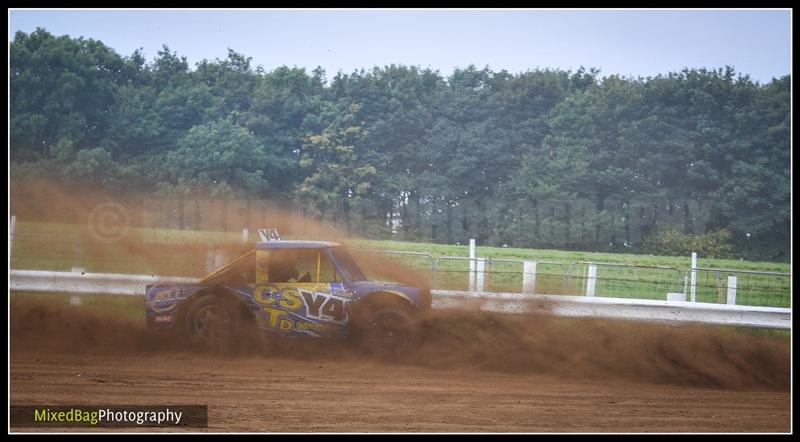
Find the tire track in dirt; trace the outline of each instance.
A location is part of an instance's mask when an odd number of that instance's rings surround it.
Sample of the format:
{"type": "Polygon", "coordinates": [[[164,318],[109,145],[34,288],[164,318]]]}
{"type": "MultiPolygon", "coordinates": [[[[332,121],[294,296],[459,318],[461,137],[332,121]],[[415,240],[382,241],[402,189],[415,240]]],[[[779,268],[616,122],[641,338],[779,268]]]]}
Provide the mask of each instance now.
{"type": "Polygon", "coordinates": [[[11,374],[11,404],[206,404],[209,408],[209,428],[194,431],[303,432],[786,432],[789,428],[789,392],[769,390],[730,390],[629,382],[567,379],[528,373],[507,373],[465,368],[442,370],[361,360],[298,360],[292,357],[214,356],[195,353],[153,353],[136,356],[72,355],[41,355],[13,354],[11,374]]]}

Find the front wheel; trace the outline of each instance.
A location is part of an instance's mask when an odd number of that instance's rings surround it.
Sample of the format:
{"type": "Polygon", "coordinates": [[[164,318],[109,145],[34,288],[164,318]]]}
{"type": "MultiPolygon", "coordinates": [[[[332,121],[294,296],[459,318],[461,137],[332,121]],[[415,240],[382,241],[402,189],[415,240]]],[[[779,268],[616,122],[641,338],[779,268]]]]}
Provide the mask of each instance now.
{"type": "Polygon", "coordinates": [[[398,356],[401,352],[409,350],[417,344],[420,333],[420,326],[416,318],[407,309],[395,307],[383,307],[372,310],[357,332],[363,345],[372,352],[383,356],[398,356]]]}

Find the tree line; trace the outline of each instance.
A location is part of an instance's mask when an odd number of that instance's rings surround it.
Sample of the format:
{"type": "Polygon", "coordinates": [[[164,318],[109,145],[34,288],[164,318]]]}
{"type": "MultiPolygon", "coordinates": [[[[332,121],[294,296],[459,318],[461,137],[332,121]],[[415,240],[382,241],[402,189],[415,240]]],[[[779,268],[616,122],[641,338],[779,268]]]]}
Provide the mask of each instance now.
{"type": "Polygon", "coordinates": [[[392,65],[327,76],[325,71],[282,66],[269,71],[251,64],[251,58],[230,49],[226,59],[204,60],[193,66],[165,45],[150,61],[139,51],[123,57],[98,40],[53,35],[41,28],[31,33],[17,32],[10,44],[10,155],[12,177],[34,176],[88,184],[111,191],[134,191],[169,197],[270,199],[365,237],[455,243],[477,237],[479,244],[590,250],[659,252],[657,238],[672,235],[723,238],[732,255],[748,259],[789,260],[790,210],[790,76],[761,84],[727,66],[717,69],[688,69],[645,78],[603,76],[595,69],[539,69],[515,74],[472,66],[456,69],[449,76],[414,66],[392,65]]]}

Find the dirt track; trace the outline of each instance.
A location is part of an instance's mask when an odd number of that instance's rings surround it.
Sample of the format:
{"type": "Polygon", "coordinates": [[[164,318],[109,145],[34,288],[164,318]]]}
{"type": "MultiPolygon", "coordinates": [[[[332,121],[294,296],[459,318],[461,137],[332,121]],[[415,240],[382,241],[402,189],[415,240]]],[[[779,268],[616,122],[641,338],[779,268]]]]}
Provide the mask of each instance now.
{"type": "Polygon", "coordinates": [[[300,432],[786,432],[790,430],[789,353],[786,341],[716,329],[660,327],[609,323],[540,322],[535,329],[524,329],[531,319],[462,314],[434,317],[426,347],[394,364],[366,358],[344,346],[300,343],[279,348],[269,357],[245,348],[224,356],[177,347],[124,321],[79,316],[46,309],[14,306],[12,302],[11,404],[209,404],[209,431],[300,432]]]}

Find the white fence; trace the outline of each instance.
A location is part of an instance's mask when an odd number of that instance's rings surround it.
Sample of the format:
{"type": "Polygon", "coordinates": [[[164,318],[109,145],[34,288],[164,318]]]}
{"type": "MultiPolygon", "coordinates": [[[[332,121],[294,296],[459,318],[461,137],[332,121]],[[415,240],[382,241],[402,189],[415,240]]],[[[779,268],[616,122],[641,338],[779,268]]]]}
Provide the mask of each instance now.
{"type": "MultiPolygon", "coordinates": [[[[487,311],[519,313],[541,313],[561,316],[617,318],[621,319],[674,322],[691,322],[785,329],[791,329],[791,308],[760,307],[692,302],[576,296],[433,290],[433,308],[475,308],[487,311]]],[[[197,279],[180,277],[161,277],[150,275],[108,274],[72,272],[58,272],[23,270],[10,270],[10,291],[86,294],[144,295],[145,285],[159,283],[194,283],[197,279]]]]}
{"type": "Polygon", "coordinates": [[[429,272],[431,283],[436,289],[475,292],[511,292],[559,294],[622,298],[638,298],[645,294],[645,299],[694,301],[751,306],[791,307],[791,273],[692,267],[687,270],[671,266],[618,263],[588,262],[563,263],[552,261],[505,258],[472,258],[461,256],[441,256],[437,258],[428,253],[369,250],[361,249],[360,253],[379,253],[397,259],[398,263],[419,271],[429,272]]]}

